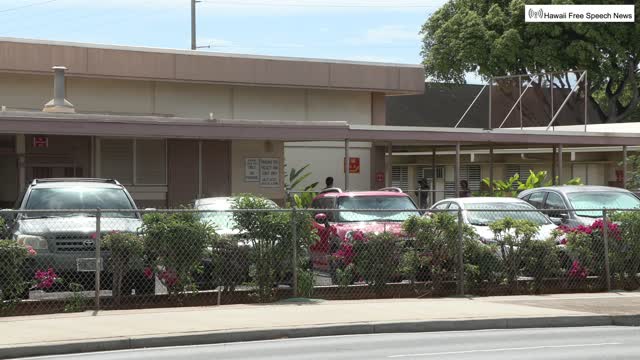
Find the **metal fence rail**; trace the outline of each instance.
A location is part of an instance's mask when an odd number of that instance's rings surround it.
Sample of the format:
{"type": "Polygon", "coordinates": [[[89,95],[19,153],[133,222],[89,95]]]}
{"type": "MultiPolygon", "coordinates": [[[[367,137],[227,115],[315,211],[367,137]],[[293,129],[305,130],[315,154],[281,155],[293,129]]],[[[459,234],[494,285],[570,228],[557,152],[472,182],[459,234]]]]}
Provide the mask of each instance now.
{"type": "Polygon", "coordinates": [[[490,295],[598,291],[617,289],[635,290],[640,288],[640,211],[615,209],[584,210],[554,209],[547,212],[553,219],[566,219],[558,226],[540,211],[497,208],[435,210],[295,209],[242,209],[225,211],[100,209],[4,211],[0,214],[6,225],[0,228],[0,246],[0,315],[145,307],[263,302],[292,297],[339,299],[438,296],[457,294],[490,295]]]}

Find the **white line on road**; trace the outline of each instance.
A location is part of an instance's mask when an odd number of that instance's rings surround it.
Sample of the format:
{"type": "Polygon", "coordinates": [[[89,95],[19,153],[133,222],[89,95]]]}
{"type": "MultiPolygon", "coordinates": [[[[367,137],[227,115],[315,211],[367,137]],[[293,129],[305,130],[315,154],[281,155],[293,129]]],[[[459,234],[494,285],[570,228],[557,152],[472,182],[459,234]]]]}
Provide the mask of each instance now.
{"type": "Polygon", "coordinates": [[[387,356],[390,358],[417,357],[436,356],[447,355],[466,354],[470,353],[491,352],[502,352],[509,351],[530,350],[556,348],[584,347],[606,346],[615,345],[620,345],[621,343],[616,342],[614,343],[580,344],[553,345],[529,347],[509,348],[483,349],[460,351],[442,352],[432,353],[410,354],[404,354],[387,356]]]}

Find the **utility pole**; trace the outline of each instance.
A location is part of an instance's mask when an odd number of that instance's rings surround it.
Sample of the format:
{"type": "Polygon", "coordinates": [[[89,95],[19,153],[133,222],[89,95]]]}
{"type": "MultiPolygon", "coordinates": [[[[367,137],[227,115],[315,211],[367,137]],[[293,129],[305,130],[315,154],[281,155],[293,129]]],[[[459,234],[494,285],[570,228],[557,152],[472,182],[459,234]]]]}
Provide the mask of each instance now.
{"type": "Polygon", "coordinates": [[[191,50],[195,50],[197,49],[196,40],[196,0],[191,0],[191,50]]]}

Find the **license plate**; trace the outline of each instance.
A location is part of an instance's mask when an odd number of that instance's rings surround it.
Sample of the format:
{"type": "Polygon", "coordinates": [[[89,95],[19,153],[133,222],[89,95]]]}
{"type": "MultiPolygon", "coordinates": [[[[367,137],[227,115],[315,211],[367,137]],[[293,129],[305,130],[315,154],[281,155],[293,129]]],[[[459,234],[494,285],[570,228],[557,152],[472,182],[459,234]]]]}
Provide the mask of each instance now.
{"type": "MultiPolygon", "coordinates": [[[[77,266],[77,271],[80,272],[95,272],[96,270],[96,258],[78,258],[77,260],[76,258],[77,266]]],[[[104,270],[103,269],[103,263],[104,262],[100,261],[100,271],[104,270]]]]}

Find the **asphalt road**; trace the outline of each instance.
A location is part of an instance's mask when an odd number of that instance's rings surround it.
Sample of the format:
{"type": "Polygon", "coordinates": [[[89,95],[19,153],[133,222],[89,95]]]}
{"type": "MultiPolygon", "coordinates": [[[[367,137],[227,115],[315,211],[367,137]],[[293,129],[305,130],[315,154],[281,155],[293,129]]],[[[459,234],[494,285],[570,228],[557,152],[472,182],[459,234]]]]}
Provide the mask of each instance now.
{"type": "Polygon", "coordinates": [[[269,341],[133,350],[40,358],[45,359],[117,360],[122,359],[248,359],[294,359],[298,360],[313,359],[365,359],[369,360],[380,359],[457,359],[489,359],[493,360],[508,359],[542,359],[546,360],[561,359],[565,360],[578,359],[638,359],[640,352],[640,328],[626,327],[592,327],[580,328],[531,329],[399,334],[385,334],[289,339],[269,341]]]}

